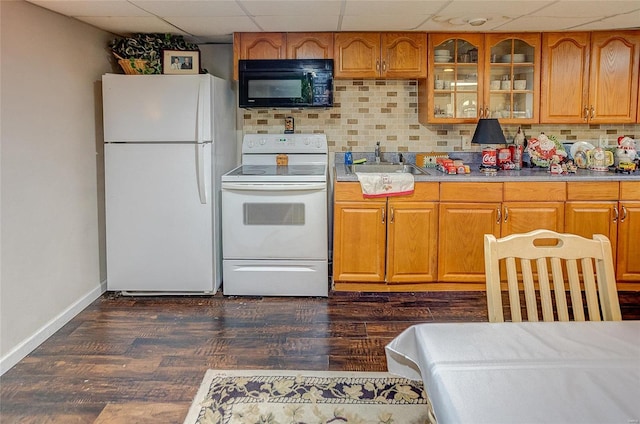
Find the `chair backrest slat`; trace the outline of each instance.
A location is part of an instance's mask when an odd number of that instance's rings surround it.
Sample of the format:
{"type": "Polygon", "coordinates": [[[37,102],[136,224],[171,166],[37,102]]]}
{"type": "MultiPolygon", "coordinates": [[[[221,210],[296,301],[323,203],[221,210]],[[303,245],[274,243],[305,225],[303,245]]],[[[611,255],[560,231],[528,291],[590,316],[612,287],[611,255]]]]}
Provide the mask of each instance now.
{"type": "Polygon", "coordinates": [[[610,242],[606,236],[596,235],[590,239],[571,234],[562,234],[547,230],[537,230],[523,234],[515,234],[498,239],[490,234],[486,234],[484,247],[489,319],[492,323],[504,321],[505,317],[502,301],[502,282],[506,279],[511,321],[517,322],[522,321],[523,293],[526,319],[530,321],[577,320],[621,320],[610,242]],[[500,277],[501,269],[506,269],[506,277],[500,277]]]}
{"type": "Polygon", "coordinates": [[[565,281],[562,266],[562,261],[558,258],[551,258],[552,268],[553,291],[555,296],[555,300],[557,316],[558,321],[569,321],[569,316],[566,298],[565,281]]]}

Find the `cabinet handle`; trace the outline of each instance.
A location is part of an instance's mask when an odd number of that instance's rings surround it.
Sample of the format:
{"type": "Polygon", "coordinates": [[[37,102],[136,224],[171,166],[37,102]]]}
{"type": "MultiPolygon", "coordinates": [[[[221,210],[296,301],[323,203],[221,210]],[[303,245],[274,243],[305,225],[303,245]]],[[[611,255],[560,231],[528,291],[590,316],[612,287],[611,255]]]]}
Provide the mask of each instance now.
{"type": "Polygon", "coordinates": [[[387,68],[386,65],[386,61],[383,60],[382,63],[382,68],[383,72],[386,72],[387,68]]]}
{"type": "Polygon", "coordinates": [[[506,223],[508,219],[508,209],[505,205],[504,210],[504,222],[506,223]]]}
{"type": "Polygon", "coordinates": [[[588,106],[586,105],[585,104],[583,111],[583,118],[586,122],[588,120],[589,114],[588,106]]]}
{"type": "Polygon", "coordinates": [[[484,117],[486,118],[490,118],[491,116],[490,117],[490,112],[489,107],[485,107],[484,110],[484,117]]]}
{"type": "Polygon", "coordinates": [[[478,110],[478,118],[483,119],[485,117],[484,114],[484,108],[480,107],[478,110]]]}
{"type": "Polygon", "coordinates": [[[390,223],[393,223],[394,221],[394,209],[392,206],[390,209],[390,223]]]}
{"type": "Polygon", "coordinates": [[[380,209],[382,210],[382,224],[385,224],[386,218],[386,213],[385,208],[380,209]]]}
{"type": "Polygon", "coordinates": [[[622,207],[622,216],[620,220],[620,222],[624,222],[627,217],[627,211],[623,204],[622,207]]]}
{"type": "Polygon", "coordinates": [[[500,224],[502,216],[500,207],[498,207],[497,210],[497,219],[496,223],[499,224],[500,224]]]}
{"type": "Polygon", "coordinates": [[[593,119],[595,118],[595,109],[592,105],[590,109],[591,114],[590,118],[593,119]]]}
{"type": "Polygon", "coordinates": [[[377,58],[376,63],[376,71],[379,72],[380,70],[380,62],[377,58]]]}
{"type": "Polygon", "coordinates": [[[617,206],[614,206],[614,217],[613,222],[616,223],[618,222],[619,214],[619,212],[617,206]]]}

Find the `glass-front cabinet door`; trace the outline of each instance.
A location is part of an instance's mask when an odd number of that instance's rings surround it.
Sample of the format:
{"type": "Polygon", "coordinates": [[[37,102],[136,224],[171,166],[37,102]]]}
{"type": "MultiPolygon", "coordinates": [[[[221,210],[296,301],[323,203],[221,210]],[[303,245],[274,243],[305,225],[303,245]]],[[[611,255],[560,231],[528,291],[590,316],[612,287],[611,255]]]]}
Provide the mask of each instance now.
{"type": "Polygon", "coordinates": [[[484,76],[485,81],[484,104],[484,116],[499,119],[501,123],[538,123],[539,115],[540,52],[540,33],[531,34],[487,34],[485,58],[486,68],[484,76]]]}
{"type": "Polygon", "coordinates": [[[482,103],[483,91],[482,69],[485,58],[483,50],[484,34],[429,34],[429,70],[427,80],[421,81],[419,112],[421,122],[440,123],[473,123],[477,121],[482,103]]]}

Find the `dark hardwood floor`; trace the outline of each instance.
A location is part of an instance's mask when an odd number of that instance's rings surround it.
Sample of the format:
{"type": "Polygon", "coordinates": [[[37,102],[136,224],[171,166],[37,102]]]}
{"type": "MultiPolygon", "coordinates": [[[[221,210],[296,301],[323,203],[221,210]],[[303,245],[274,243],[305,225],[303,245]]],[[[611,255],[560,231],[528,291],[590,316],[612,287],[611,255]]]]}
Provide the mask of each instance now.
{"type": "MultiPolygon", "coordinates": [[[[427,322],[487,321],[485,292],[361,293],[333,293],[327,298],[225,297],[220,294],[212,297],[122,297],[109,292],[101,297],[0,378],[0,423],[111,423],[182,423],[206,369],[272,369],[386,371],[384,346],[402,331],[413,324],[427,322]]],[[[640,319],[640,292],[627,292],[619,294],[624,319],[640,319]]]]}

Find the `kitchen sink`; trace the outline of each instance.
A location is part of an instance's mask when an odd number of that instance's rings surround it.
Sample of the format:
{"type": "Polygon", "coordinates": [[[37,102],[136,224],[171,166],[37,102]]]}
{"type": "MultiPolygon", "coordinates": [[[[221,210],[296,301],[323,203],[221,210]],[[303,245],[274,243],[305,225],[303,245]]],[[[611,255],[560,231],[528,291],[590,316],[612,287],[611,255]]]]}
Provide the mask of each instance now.
{"type": "Polygon", "coordinates": [[[364,173],[410,173],[416,175],[429,175],[428,172],[413,164],[391,163],[376,163],[374,164],[356,164],[351,166],[351,172],[353,173],[357,172],[364,173]]]}

